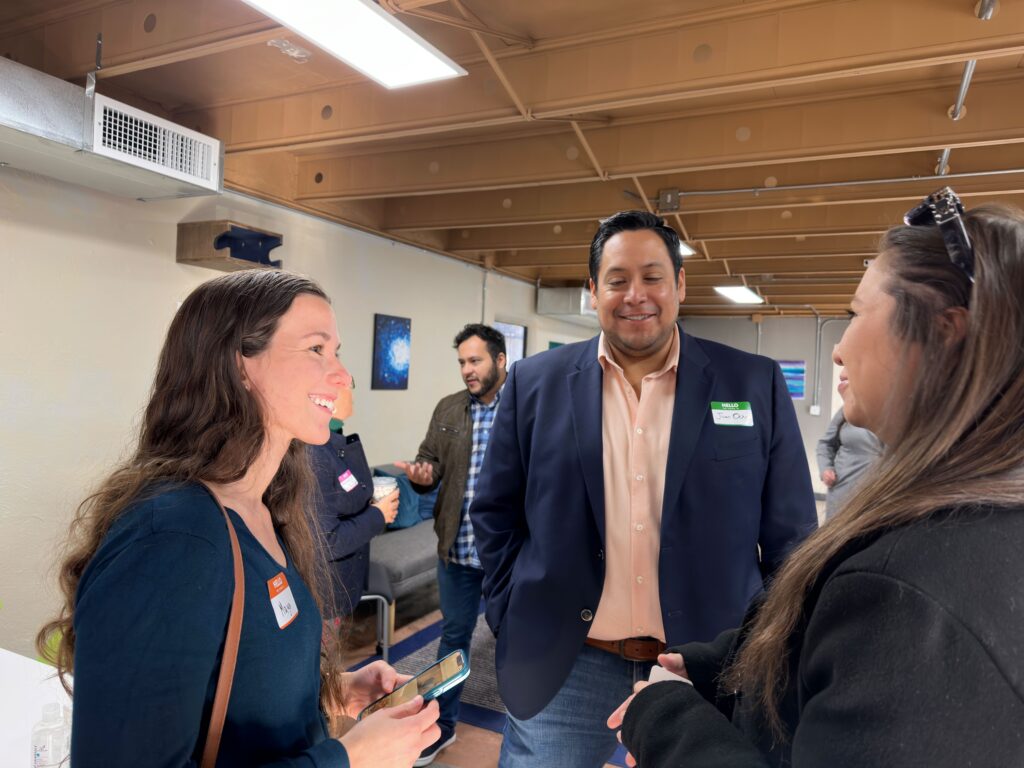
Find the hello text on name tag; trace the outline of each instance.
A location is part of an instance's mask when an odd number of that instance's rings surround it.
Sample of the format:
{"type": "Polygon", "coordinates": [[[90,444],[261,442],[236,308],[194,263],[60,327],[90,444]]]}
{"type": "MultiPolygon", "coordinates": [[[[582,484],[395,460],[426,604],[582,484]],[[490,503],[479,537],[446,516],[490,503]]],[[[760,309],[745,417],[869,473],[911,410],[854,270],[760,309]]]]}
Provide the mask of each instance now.
{"type": "Polygon", "coordinates": [[[283,571],[267,582],[271,605],[274,611],[276,619],[280,629],[285,629],[299,614],[292,592],[283,571]]]}
{"type": "Polygon", "coordinates": [[[754,421],[750,403],[745,401],[731,402],[711,401],[711,410],[714,424],[724,426],[753,427],[754,421]]]}

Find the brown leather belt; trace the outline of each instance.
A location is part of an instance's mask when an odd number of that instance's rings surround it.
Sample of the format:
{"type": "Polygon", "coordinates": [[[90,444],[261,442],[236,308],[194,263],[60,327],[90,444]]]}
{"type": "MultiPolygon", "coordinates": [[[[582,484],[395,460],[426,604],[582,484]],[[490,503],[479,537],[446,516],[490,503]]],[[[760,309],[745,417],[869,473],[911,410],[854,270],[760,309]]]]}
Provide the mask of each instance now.
{"type": "Polygon", "coordinates": [[[665,652],[666,646],[664,642],[652,637],[636,638],[630,638],[615,641],[594,639],[589,637],[585,639],[585,644],[601,650],[615,654],[626,660],[635,661],[656,661],[658,655],[665,652]]]}

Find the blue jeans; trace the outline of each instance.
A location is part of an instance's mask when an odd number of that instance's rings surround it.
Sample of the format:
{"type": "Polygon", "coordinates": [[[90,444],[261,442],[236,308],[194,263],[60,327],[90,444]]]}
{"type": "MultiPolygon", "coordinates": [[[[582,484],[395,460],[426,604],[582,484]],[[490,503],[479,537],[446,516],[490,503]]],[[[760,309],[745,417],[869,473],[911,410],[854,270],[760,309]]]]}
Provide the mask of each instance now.
{"type": "Polygon", "coordinates": [[[520,720],[509,714],[504,734],[498,768],[600,768],[612,757],[618,745],[615,733],[606,726],[607,717],[631,694],[635,682],[647,679],[654,662],[631,662],[605,651],[584,645],[566,681],[552,700],[541,712],[528,720],[520,720]]]}
{"type": "MultiPolygon", "coordinates": [[[[437,569],[437,576],[442,617],[442,634],[438,650],[438,659],[458,649],[462,649],[469,661],[472,636],[477,623],[482,590],[483,570],[450,562],[446,564],[439,559],[437,569]]],[[[459,685],[438,698],[440,710],[438,725],[454,729],[458,716],[460,698],[463,686],[459,685]]]]}

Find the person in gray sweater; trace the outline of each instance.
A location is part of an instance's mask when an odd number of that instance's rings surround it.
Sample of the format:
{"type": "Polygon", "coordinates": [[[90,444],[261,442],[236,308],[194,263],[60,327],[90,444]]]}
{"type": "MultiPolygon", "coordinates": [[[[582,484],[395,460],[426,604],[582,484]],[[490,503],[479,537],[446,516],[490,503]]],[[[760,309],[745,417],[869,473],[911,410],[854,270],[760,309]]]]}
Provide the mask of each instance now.
{"type": "Polygon", "coordinates": [[[879,439],[870,430],[855,426],[847,421],[841,407],[833,417],[824,435],[817,443],[817,461],[821,479],[828,489],[825,514],[826,520],[834,517],[866,471],[881,454],[884,447],[879,439]]]}

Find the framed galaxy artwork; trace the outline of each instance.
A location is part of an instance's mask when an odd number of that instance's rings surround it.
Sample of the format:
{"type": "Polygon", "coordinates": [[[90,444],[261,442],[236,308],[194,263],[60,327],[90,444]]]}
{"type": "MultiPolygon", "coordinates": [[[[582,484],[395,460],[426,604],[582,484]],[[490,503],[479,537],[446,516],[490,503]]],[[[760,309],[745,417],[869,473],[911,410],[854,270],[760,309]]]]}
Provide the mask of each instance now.
{"type": "Polygon", "coordinates": [[[374,314],[374,338],[371,389],[402,390],[408,389],[411,337],[411,319],[380,314],[374,314]]]}

